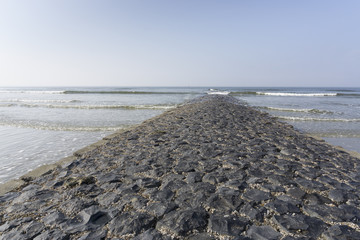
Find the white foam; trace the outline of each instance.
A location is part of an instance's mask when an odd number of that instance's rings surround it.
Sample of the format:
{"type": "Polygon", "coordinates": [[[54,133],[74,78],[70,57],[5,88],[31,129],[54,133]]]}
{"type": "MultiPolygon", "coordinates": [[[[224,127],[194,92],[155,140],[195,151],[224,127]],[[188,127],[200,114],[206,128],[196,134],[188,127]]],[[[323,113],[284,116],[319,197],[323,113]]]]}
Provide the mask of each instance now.
{"type": "Polygon", "coordinates": [[[59,100],[41,99],[0,99],[0,102],[9,102],[26,103],[69,103],[80,102],[82,101],[76,100],[59,100]]]}
{"type": "Polygon", "coordinates": [[[175,105],[69,105],[49,104],[20,104],[19,106],[23,107],[27,107],[31,108],[35,107],[52,108],[73,109],[124,109],[128,110],[137,109],[165,109],[163,110],[174,108],[177,106],[175,105]]]}
{"type": "Polygon", "coordinates": [[[260,95],[277,96],[297,97],[316,97],[333,96],[337,96],[337,93],[295,93],[277,92],[256,92],[256,94],[260,95]]]}
{"type": "Polygon", "coordinates": [[[279,111],[292,112],[298,112],[315,113],[322,113],[333,114],[333,112],[325,110],[315,109],[303,109],[289,108],[285,108],[269,107],[259,107],[261,108],[269,110],[279,111]]]}
{"type": "Polygon", "coordinates": [[[13,93],[20,94],[18,93],[27,94],[63,94],[66,92],[64,91],[43,91],[27,90],[1,90],[0,93],[13,93]]]}
{"type": "Polygon", "coordinates": [[[228,91],[218,91],[215,90],[207,92],[207,94],[214,95],[214,94],[221,95],[227,95],[231,93],[228,91]]]}
{"type": "Polygon", "coordinates": [[[345,119],[327,118],[315,118],[303,117],[299,117],[281,116],[277,116],[277,118],[285,120],[298,121],[318,121],[335,122],[360,122],[360,119],[345,119]]]}

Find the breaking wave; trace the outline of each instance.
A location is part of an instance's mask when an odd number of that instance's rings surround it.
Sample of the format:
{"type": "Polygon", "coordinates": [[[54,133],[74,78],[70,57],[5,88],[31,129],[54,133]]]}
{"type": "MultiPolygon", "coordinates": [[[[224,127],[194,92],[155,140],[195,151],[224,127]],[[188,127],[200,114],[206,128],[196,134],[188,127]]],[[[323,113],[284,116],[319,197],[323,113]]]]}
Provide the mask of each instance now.
{"type": "Polygon", "coordinates": [[[12,107],[17,106],[21,107],[34,108],[49,108],[70,109],[116,109],[135,110],[165,110],[174,108],[178,105],[72,105],[50,104],[5,104],[1,105],[0,103],[0,107],[12,107]]]}
{"type": "Polygon", "coordinates": [[[69,131],[73,132],[77,131],[84,132],[113,132],[124,129],[129,127],[131,125],[110,126],[79,126],[59,125],[44,123],[34,123],[23,121],[16,122],[12,122],[2,121],[4,122],[0,122],[0,126],[9,126],[19,128],[30,128],[39,130],[58,131],[69,131]]]}
{"type": "Polygon", "coordinates": [[[256,94],[260,95],[277,96],[297,97],[317,97],[332,96],[336,96],[339,94],[337,93],[296,93],[278,92],[256,92],[256,94]]]}
{"type": "Polygon", "coordinates": [[[329,118],[319,118],[303,117],[299,117],[281,116],[277,116],[278,119],[294,121],[317,121],[334,122],[360,122],[360,119],[347,119],[329,118]]]}
{"type": "Polygon", "coordinates": [[[324,114],[334,114],[334,112],[325,110],[315,109],[301,109],[285,108],[267,107],[258,107],[261,109],[276,111],[293,112],[303,112],[307,113],[324,114]]]}

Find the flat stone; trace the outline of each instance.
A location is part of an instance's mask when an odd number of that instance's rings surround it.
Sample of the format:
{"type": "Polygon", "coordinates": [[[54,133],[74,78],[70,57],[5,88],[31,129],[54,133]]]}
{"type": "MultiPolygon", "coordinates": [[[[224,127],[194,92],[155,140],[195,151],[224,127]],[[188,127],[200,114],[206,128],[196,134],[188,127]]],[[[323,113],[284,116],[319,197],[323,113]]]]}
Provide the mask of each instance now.
{"type": "Polygon", "coordinates": [[[69,235],[68,235],[64,233],[59,230],[55,229],[57,230],[48,230],[41,233],[41,234],[37,236],[32,240],[51,240],[55,239],[60,240],[68,240],[70,238],[69,235]]]}
{"type": "Polygon", "coordinates": [[[155,224],[155,218],[152,216],[148,214],[144,213],[134,213],[124,212],[115,218],[108,224],[109,232],[114,235],[120,237],[124,235],[131,234],[138,234],[142,232],[142,231],[151,227],[155,224]]]}
{"type": "Polygon", "coordinates": [[[293,215],[283,215],[279,216],[275,215],[272,219],[275,224],[276,224],[283,230],[290,233],[295,233],[300,230],[301,231],[307,230],[309,227],[310,226],[305,223],[305,215],[295,214],[293,215]]]}
{"type": "Polygon", "coordinates": [[[67,233],[75,233],[83,231],[94,230],[98,229],[102,227],[110,221],[110,217],[108,213],[104,211],[97,206],[96,207],[95,205],[83,210],[75,217],[71,219],[60,225],[63,231],[67,233]]]}
{"type": "Polygon", "coordinates": [[[264,215],[265,209],[266,208],[263,208],[253,207],[251,204],[247,203],[242,206],[241,207],[239,211],[242,215],[245,215],[248,219],[253,220],[260,221],[258,222],[263,222],[264,215]]]}
{"type": "Polygon", "coordinates": [[[287,191],[287,195],[288,194],[296,199],[302,199],[305,195],[306,193],[302,190],[300,188],[294,187],[296,188],[291,188],[287,191]]]}
{"type": "Polygon", "coordinates": [[[159,232],[155,229],[149,229],[133,238],[131,239],[134,240],[171,240],[171,237],[165,236],[159,232]]]}
{"type": "Polygon", "coordinates": [[[346,199],[346,192],[342,190],[332,189],[334,190],[330,190],[328,195],[329,199],[337,203],[340,203],[345,201],[346,199]]]}
{"type": "Polygon", "coordinates": [[[201,230],[205,228],[207,224],[207,219],[208,217],[206,212],[202,209],[190,209],[186,210],[178,211],[173,211],[168,214],[161,220],[157,222],[156,227],[160,232],[167,232],[171,234],[178,234],[176,235],[184,236],[190,232],[194,230],[201,230]]]}
{"type": "Polygon", "coordinates": [[[199,172],[192,172],[188,173],[188,174],[186,178],[186,182],[190,184],[192,183],[199,182],[202,180],[203,174],[199,172]]]}
{"type": "Polygon", "coordinates": [[[299,213],[300,211],[300,209],[295,205],[290,202],[283,201],[278,199],[277,199],[274,201],[269,202],[266,206],[280,214],[291,213],[299,213]]]}
{"type": "Polygon", "coordinates": [[[276,240],[280,239],[281,235],[281,234],[269,226],[253,226],[255,225],[251,226],[247,232],[247,236],[255,240],[276,240]]]}
{"type": "Polygon", "coordinates": [[[248,223],[248,220],[241,218],[233,216],[213,215],[211,215],[209,219],[209,223],[208,227],[209,231],[214,232],[221,235],[234,236],[238,236],[242,232],[243,232],[246,227],[248,223]]]}
{"type": "Polygon", "coordinates": [[[248,189],[243,195],[243,197],[247,199],[252,201],[259,202],[264,201],[270,199],[270,194],[268,192],[260,191],[262,190],[252,189],[248,189]]]}
{"type": "Polygon", "coordinates": [[[85,234],[78,239],[79,240],[94,240],[105,239],[107,235],[107,230],[101,229],[100,229],[96,231],[92,231],[85,234]]]}
{"type": "Polygon", "coordinates": [[[357,231],[345,225],[336,225],[329,227],[322,235],[322,237],[326,240],[345,240],[360,239],[360,232],[357,231]]]}
{"type": "Polygon", "coordinates": [[[45,225],[56,225],[61,223],[65,221],[66,220],[65,216],[62,212],[56,211],[47,215],[43,218],[43,221],[45,225]]]}

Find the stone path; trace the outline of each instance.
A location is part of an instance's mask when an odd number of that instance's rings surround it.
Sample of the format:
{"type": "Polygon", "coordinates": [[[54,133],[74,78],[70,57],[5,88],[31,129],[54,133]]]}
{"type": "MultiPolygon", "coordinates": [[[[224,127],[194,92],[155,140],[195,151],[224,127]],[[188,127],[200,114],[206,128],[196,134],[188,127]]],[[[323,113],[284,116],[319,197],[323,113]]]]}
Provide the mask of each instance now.
{"type": "Polygon", "coordinates": [[[129,130],[114,134],[95,149],[76,154],[76,159],[62,168],[57,168],[38,178],[25,177],[23,186],[0,197],[0,239],[179,239],[330,239],[360,239],[360,160],[345,152],[296,131],[289,125],[280,122],[266,114],[255,110],[228,96],[206,96],[191,103],[169,111],[129,130]]]}

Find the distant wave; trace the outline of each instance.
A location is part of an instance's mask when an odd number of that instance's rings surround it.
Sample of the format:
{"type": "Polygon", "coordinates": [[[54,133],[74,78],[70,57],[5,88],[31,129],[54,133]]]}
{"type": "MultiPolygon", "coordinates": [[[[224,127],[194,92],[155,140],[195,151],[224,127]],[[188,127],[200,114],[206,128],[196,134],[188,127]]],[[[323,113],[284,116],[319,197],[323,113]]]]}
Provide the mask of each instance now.
{"type": "Polygon", "coordinates": [[[0,93],[15,93],[20,94],[18,93],[29,94],[62,94],[66,91],[44,91],[28,90],[0,90],[0,93]]]}
{"type": "Polygon", "coordinates": [[[295,121],[317,121],[334,122],[360,122],[360,119],[345,119],[327,118],[317,118],[303,117],[299,117],[281,116],[277,116],[278,119],[288,120],[295,121]]]}
{"type": "Polygon", "coordinates": [[[256,94],[261,95],[275,96],[300,97],[317,97],[332,96],[336,96],[339,94],[337,93],[296,93],[278,92],[256,92],[256,94]]]}
{"type": "Polygon", "coordinates": [[[278,111],[293,112],[304,112],[308,113],[325,114],[332,114],[335,112],[325,110],[315,109],[301,109],[285,108],[267,107],[259,107],[257,108],[268,110],[278,111]]]}
{"type": "Polygon", "coordinates": [[[228,95],[232,92],[228,91],[224,91],[215,89],[208,89],[210,90],[206,92],[207,94],[212,95],[228,95]]]}
{"type": "Polygon", "coordinates": [[[16,102],[33,103],[69,103],[82,102],[79,100],[55,100],[37,99],[0,99],[0,102],[16,102]]]}
{"type": "Polygon", "coordinates": [[[195,94],[192,92],[159,92],[153,91],[155,92],[147,91],[77,91],[70,90],[62,92],[65,94],[165,94],[169,95],[174,94],[195,94]]]}
{"type": "Polygon", "coordinates": [[[15,106],[33,108],[49,108],[70,109],[115,109],[136,110],[147,109],[160,110],[164,110],[174,108],[178,105],[71,105],[49,104],[7,104],[1,105],[0,103],[0,107],[11,107],[15,106]]]}
{"type": "Polygon", "coordinates": [[[131,125],[111,126],[79,126],[57,125],[53,125],[47,124],[24,122],[26,121],[23,122],[0,122],[0,126],[8,126],[20,128],[30,128],[39,130],[60,131],[72,131],[93,132],[112,132],[127,128],[131,125]]]}

